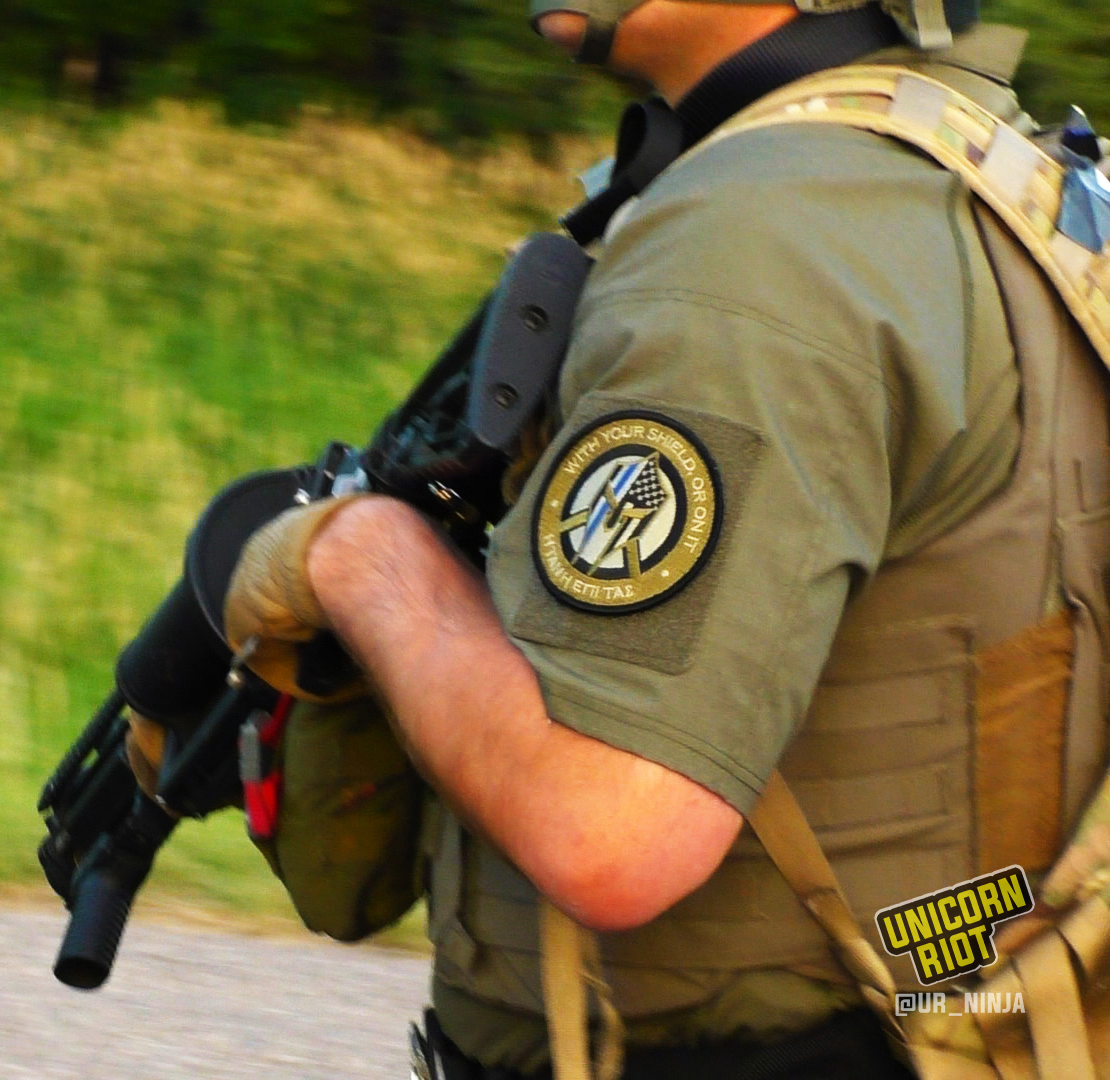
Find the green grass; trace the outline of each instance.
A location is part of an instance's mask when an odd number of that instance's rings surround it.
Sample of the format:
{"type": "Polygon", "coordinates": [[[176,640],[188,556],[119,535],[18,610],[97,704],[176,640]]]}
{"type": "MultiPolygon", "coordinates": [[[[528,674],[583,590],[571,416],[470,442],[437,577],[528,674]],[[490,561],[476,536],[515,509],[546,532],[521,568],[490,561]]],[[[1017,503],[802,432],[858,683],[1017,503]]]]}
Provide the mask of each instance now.
{"type": "MultiPolygon", "coordinates": [[[[593,151],[573,145],[547,167],[512,148],[461,161],[395,131],[370,130],[309,118],[279,137],[229,130],[203,109],[166,105],[151,115],[112,120],[28,110],[0,113],[0,837],[0,885],[22,888],[40,880],[35,852],[43,830],[33,807],[45,776],[112,684],[113,660],[179,576],[185,536],[208,500],[225,482],[251,471],[311,460],[332,437],[362,444],[496,277],[507,246],[578,195],[566,176],[593,151]]],[[[213,910],[288,917],[290,907],[231,811],[183,827],[159,858],[147,896],[175,898],[213,910]]]]}
{"type": "Polygon", "coordinates": [[[1032,36],[1016,83],[1026,107],[1041,124],[1061,124],[1071,103],[1084,108],[1102,134],[1110,134],[1110,21],[1105,0],[1070,0],[1066,3],[1054,3],[1043,0],[983,0],[983,16],[988,21],[1013,24],[1030,30],[1032,36]]]}

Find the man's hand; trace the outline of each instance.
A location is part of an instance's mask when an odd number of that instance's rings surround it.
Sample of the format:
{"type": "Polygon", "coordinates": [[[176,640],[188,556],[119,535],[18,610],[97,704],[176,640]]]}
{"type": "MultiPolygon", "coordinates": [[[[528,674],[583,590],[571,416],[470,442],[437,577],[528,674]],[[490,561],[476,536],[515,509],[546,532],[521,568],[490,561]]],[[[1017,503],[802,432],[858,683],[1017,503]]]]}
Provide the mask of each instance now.
{"type": "Polygon", "coordinates": [[[549,899],[580,922],[596,929],[621,930],[644,924],[701,884],[718,866],[741,828],[742,816],[717,795],[675,771],[575,731],[550,719],[535,671],[504,629],[484,579],[444,540],[441,531],[410,506],[385,496],[356,502],[319,532],[307,559],[312,590],[329,623],[366,672],[393,715],[399,739],[417,768],[464,821],[500,849],[549,899]]]}
{"type": "Polygon", "coordinates": [[[245,545],[230,582],[224,608],[224,627],[229,646],[238,654],[248,646],[247,666],[276,689],[302,699],[320,702],[342,702],[367,693],[365,681],[357,677],[334,693],[323,697],[306,691],[297,681],[299,661],[297,647],[331,627],[308,578],[306,563],[309,547],[320,530],[350,502],[373,496],[352,495],[324,500],[288,510],[258,530],[245,545]]]}

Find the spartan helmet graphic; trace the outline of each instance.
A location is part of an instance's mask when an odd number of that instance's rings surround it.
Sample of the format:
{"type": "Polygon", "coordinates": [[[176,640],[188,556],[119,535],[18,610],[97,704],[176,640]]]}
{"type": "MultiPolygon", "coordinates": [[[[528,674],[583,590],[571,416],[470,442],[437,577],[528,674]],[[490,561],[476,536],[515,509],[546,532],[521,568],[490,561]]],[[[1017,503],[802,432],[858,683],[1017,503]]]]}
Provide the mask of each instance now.
{"type": "Polygon", "coordinates": [[[589,508],[577,510],[572,505],[564,526],[568,540],[574,549],[573,561],[589,576],[596,576],[608,561],[612,570],[619,566],[629,577],[639,577],[645,554],[649,558],[670,531],[669,524],[674,520],[674,505],[669,515],[659,512],[676,499],[673,486],[660,470],[658,451],[648,455],[620,459],[602,468],[606,474],[600,493],[595,494],[588,489],[583,493],[589,508]],[[641,545],[649,538],[645,535],[654,521],[663,526],[658,543],[652,544],[645,551],[641,545]]]}

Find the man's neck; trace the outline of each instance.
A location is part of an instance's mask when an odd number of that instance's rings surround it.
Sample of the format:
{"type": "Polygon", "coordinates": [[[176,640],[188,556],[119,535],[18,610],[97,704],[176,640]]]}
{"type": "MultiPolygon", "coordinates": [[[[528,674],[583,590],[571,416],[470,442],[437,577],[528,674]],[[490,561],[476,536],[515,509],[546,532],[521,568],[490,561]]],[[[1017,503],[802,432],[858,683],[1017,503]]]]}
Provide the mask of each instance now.
{"type": "Polygon", "coordinates": [[[800,13],[791,5],[741,5],[676,3],[664,0],[635,9],[621,26],[611,58],[611,66],[616,70],[645,79],[672,106],[709,73],[729,57],[746,49],[796,19],[800,13]]]}
{"type": "Polygon", "coordinates": [[[706,74],[674,106],[683,125],[686,146],[692,145],[737,112],[781,86],[821,70],[853,62],[867,55],[900,43],[903,39],[893,20],[874,5],[837,14],[803,18],[784,26],[725,59],[706,74]]]}
{"type": "Polygon", "coordinates": [[[850,63],[902,40],[894,21],[874,5],[841,13],[792,21],[721,62],[689,90],[673,111],[657,99],[629,107],[622,120],[615,168],[608,184],[561,219],[571,236],[584,245],[598,238],[617,209],[629,198],[640,193],[674,159],[736,113],[759,98],[785,84],[824,69],[850,63]]]}

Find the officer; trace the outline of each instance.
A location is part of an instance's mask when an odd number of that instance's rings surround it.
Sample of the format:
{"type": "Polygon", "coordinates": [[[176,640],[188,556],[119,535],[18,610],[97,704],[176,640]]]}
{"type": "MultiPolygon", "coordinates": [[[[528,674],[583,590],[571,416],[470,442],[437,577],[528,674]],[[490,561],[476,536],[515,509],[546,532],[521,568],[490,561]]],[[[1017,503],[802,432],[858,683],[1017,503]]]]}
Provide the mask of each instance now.
{"type": "MultiPolygon", "coordinates": [[[[624,1026],[628,1077],[906,1076],[821,933],[743,824],[776,766],[791,785],[865,928],[878,910],[1019,861],[1032,875],[1048,867],[1103,762],[1096,626],[1107,626],[1104,593],[1083,585],[1107,559],[1107,541],[1074,524],[1105,504],[1106,389],[1085,347],[1063,323],[1038,316],[1036,284],[1003,282],[1000,266],[1023,261],[959,179],[906,144],[841,125],[797,124],[731,134],[729,118],[780,85],[841,64],[902,64],[952,86],[1019,129],[1029,127],[1007,85],[1020,55],[1020,34],[979,25],[975,2],[688,3],[683,0],[533,0],[536,29],[578,58],[648,80],[674,110],[683,154],[609,220],[579,310],[552,417],[555,435],[493,540],[485,579],[471,570],[417,511],[387,497],[361,496],[291,511],[255,537],[241,560],[225,614],[233,644],[258,637],[257,667],[322,626],[336,631],[396,718],[397,735],[440,799],[425,828],[435,969],[427,1036],[447,1076],[550,1076],[537,919],[539,896],[601,936],[601,971],[624,1026]]],[[[900,986],[921,988],[894,963],[900,986]]]]}

